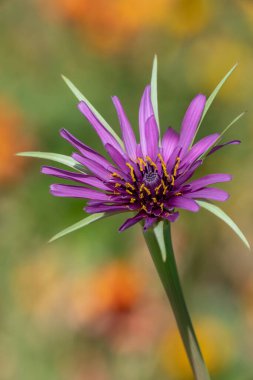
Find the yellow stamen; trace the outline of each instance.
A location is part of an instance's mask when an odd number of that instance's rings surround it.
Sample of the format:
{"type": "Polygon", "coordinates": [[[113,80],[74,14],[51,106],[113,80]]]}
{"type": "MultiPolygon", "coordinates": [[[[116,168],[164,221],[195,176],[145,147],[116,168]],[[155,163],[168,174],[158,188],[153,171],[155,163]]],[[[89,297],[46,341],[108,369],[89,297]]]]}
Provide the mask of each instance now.
{"type": "Polygon", "coordinates": [[[169,175],[167,171],[166,165],[163,159],[163,158],[159,152],[158,157],[161,163],[163,171],[165,177],[169,179],[169,175]]]}
{"type": "Polygon", "coordinates": [[[115,177],[119,178],[123,180],[123,179],[118,173],[114,172],[113,171],[112,176],[115,177]]]}
{"type": "Polygon", "coordinates": [[[164,209],[164,203],[161,203],[160,206],[162,212],[164,209]]]}
{"type": "Polygon", "coordinates": [[[183,194],[180,192],[175,193],[176,196],[179,196],[183,194]]]}
{"type": "Polygon", "coordinates": [[[165,181],[161,180],[161,183],[163,187],[163,195],[165,195],[167,191],[167,187],[164,182],[165,181]]]}
{"type": "Polygon", "coordinates": [[[152,166],[157,170],[158,170],[157,166],[152,160],[149,156],[146,156],[146,159],[150,164],[152,166]]]}
{"type": "Polygon", "coordinates": [[[142,209],[146,212],[148,213],[148,211],[145,205],[142,205],[141,209],[142,209]]]}
{"type": "Polygon", "coordinates": [[[130,170],[130,174],[133,182],[136,182],[135,174],[133,166],[129,163],[127,161],[126,165],[130,170]]]}
{"type": "Polygon", "coordinates": [[[142,192],[144,187],[145,187],[145,184],[142,184],[139,190],[141,192],[142,192]]]}
{"type": "Polygon", "coordinates": [[[154,203],[157,203],[157,201],[156,197],[153,197],[152,199],[154,203]]]}
{"type": "Polygon", "coordinates": [[[119,183],[115,183],[114,187],[115,185],[115,189],[116,188],[120,187],[122,185],[119,183]]]}
{"type": "Polygon", "coordinates": [[[133,195],[133,192],[127,189],[126,192],[131,195],[133,195]]]}
{"type": "Polygon", "coordinates": [[[131,184],[128,182],[127,183],[126,181],[125,186],[133,190],[135,190],[135,187],[131,184]]]}
{"type": "Polygon", "coordinates": [[[151,194],[150,190],[146,187],[145,186],[142,188],[146,191],[147,195],[150,195],[151,194]]]}
{"type": "Polygon", "coordinates": [[[144,171],[144,169],[146,165],[145,161],[141,158],[139,157],[138,157],[140,169],[142,171],[144,171]]]}
{"type": "Polygon", "coordinates": [[[133,203],[137,200],[135,198],[131,198],[130,201],[130,203],[133,203]]]}
{"type": "Polygon", "coordinates": [[[157,196],[162,185],[161,183],[160,185],[155,188],[155,192],[157,196]]]}
{"type": "Polygon", "coordinates": [[[176,163],[174,167],[173,176],[175,177],[177,175],[177,171],[180,163],[180,157],[177,157],[176,159],[176,163]]]}
{"type": "Polygon", "coordinates": [[[175,180],[174,176],[171,176],[171,185],[174,186],[175,180]]]}
{"type": "Polygon", "coordinates": [[[144,194],[142,193],[140,193],[139,196],[140,199],[143,199],[144,198],[144,194]]]}

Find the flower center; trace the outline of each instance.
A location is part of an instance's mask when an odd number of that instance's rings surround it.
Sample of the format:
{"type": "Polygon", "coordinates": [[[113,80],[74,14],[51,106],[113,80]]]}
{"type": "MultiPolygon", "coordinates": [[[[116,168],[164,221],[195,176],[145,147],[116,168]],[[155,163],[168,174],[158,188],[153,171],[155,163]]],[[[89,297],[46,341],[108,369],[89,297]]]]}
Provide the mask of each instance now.
{"type": "Polygon", "coordinates": [[[150,168],[146,170],[144,175],[143,177],[143,181],[146,186],[151,188],[152,189],[160,184],[161,180],[161,179],[158,173],[151,168],[150,168]]]}

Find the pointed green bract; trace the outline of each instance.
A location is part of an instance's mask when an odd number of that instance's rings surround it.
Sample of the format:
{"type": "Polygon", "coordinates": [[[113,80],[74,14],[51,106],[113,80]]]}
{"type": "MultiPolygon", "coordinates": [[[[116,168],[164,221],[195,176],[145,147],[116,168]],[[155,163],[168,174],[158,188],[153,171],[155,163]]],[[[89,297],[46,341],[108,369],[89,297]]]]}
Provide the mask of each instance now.
{"type": "Polygon", "coordinates": [[[201,201],[196,201],[199,205],[199,206],[204,208],[212,213],[222,220],[233,230],[246,246],[249,250],[250,249],[250,245],[245,236],[233,220],[222,210],[217,206],[207,202],[201,201]]]}
{"type": "Polygon", "coordinates": [[[73,232],[90,224],[104,217],[105,215],[105,213],[96,213],[98,214],[93,214],[70,226],[53,236],[49,241],[50,243],[64,236],[73,232]]]}
{"type": "Polygon", "coordinates": [[[160,221],[154,228],[154,233],[156,237],[157,241],[159,245],[160,250],[164,263],[166,260],[166,250],[164,238],[164,230],[163,232],[164,225],[163,221],[160,221]]]}
{"type": "Polygon", "coordinates": [[[205,105],[201,120],[200,121],[193,140],[192,143],[193,144],[199,129],[206,114],[214,100],[221,88],[233,72],[237,66],[238,64],[236,63],[229,71],[219,83],[211,94],[208,98],[205,105]]]}
{"type": "MultiPolygon", "coordinates": [[[[231,123],[221,132],[219,140],[220,140],[227,131],[240,119],[245,115],[245,112],[242,112],[242,113],[238,115],[235,119],[233,119],[231,123]]],[[[214,144],[217,145],[217,144],[218,143],[214,144]]]]}
{"type": "Polygon", "coordinates": [[[116,133],[101,115],[88,100],[77,88],[68,78],[63,75],[61,76],[69,88],[77,98],[80,101],[84,101],[89,107],[102,125],[109,131],[122,147],[123,147],[123,143],[119,136],[116,133]]]}
{"type": "Polygon", "coordinates": [[[81,169],[82,167],[80,164],[71,157],[64,155],[55,153],[45,152],[22,152],[15,154],[18,156],[29,157],[43,159],[54,161],[75,169],[83,173],[85,172],[81,169]]]}
{"type": "Polygon", "coordinates": [[[153,107],[155,117],[158,127],[159,131],[160,129],[159,123],[158,104],[157,83],[157,57],[156,55],[154,56],[153,65],[151,79],[151,100],[153,107]]]}

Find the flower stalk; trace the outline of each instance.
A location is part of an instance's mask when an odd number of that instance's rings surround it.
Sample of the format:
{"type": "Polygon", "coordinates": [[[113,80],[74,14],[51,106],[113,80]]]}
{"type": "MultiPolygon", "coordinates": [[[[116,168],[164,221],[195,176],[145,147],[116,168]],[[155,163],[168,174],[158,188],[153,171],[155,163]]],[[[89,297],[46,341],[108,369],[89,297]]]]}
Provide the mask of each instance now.
{"type": "Polygon", "coordinates": [[[159,239],[152,228],[144,232],[144,237],[147,244],[154,263],[158,273],[171,305],[179,330],[192,370],[196,380],[210,380],[210,376],[204,361],[191,320],[184,298],[183,292],[181,286],[174,254],[172,244],[170,226],[168,221],[163,222],[163,235],[166,257],[163,257],[163,253],[161,250],[162,243],[158,240],[162,238],[160,235],[159,239]]]}

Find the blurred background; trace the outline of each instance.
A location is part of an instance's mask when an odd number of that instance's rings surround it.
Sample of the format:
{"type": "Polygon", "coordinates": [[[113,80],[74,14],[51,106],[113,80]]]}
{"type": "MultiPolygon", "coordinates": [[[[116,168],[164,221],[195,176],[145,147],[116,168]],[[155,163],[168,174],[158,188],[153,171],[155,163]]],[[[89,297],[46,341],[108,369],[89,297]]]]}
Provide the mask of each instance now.
{"type": "MultiPolygon", "coordinates": [[[[122,215],[98,222],[49,245],[47,241],[52,235],[84,217],[82,200],[53,198],[47,189],[52,180],[40,174],[41,161],[13,156],[17,151],[38,150],[70,154],[73,150],[58,135],[59,128],[66,128],[89,145],[101,151],[101,145],[94,132],[77,110],[75,99],[60,77],[61,72],[73,81],[118,132],[119,127],[110,97],[117,94],[122,100],[133,126],[137,132],[138,108],[141,94],[150,77],[153,57],[156,52],[159,62],[158,82],[160,119],[163,131],[170,125],[178,130],[189,101],[199,92],[209,94],[229,69],[238,61],[239,66],[217,97],[202,126],[200,136],[220,131],[242,111],[248,111],[245,117],[228,132],[227,139],[239,138],[243,144],[225,148],[208,160],[200,173],[227,172],[234,176],[234,182],[222,186],[230,192],[232,198],[221,207],[239,224],[252,244],[253,200],[252,154],[253,40],[253,0],[155,0],[0,0],[0,296],[0,380],[127,380],[131,379],[150,380],[193,380],[191,375],[169,306],[144,243],[140,228],[136,227],[119,235],[117,229],[123,221],[122,215]]],[[[195,214],[182,212],[179,221],[173,227],[174,245],[186,298],[213,380],[253,380],[253,271],[252,256],[228,227],[206,211],[195,214]]]]}

